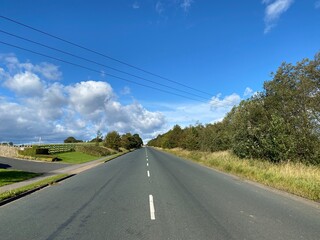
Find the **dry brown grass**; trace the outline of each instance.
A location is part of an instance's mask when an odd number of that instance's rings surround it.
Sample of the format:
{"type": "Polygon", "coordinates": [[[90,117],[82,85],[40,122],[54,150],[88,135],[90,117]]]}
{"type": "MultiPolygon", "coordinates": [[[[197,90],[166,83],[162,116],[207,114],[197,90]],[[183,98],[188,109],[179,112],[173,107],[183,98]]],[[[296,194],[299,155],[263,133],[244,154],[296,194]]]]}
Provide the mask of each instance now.
{"type": "Polygon", "coordinates": [[[274,164],[267,161],[264,161],[252,159],[241,159],[234,155],[229,151],[215,152],[213,153],[194,151],[193,152],[181,149],[171,149],[166,151],[174,154],[200,163],[204,165],[218,169],[222,171],[234,174],[243,178],[255,181],[266,185],[272,187],[289,192],[302,197],[317,201],[320,201],[320,166],[309,166],[299,163],[288,163],[274,164]]]}

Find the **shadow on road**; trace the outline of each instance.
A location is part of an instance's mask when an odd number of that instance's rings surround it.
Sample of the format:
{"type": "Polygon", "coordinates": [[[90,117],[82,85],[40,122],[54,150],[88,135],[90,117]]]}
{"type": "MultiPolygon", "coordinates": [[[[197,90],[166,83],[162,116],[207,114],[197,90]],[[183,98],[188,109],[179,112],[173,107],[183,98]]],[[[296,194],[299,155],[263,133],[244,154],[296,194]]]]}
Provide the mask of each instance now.
{"type": "Polygon", "coordinates": [[[0,163],[0,169],[7,169],[13,167],[11,165],[5,164],[0,163]]]}

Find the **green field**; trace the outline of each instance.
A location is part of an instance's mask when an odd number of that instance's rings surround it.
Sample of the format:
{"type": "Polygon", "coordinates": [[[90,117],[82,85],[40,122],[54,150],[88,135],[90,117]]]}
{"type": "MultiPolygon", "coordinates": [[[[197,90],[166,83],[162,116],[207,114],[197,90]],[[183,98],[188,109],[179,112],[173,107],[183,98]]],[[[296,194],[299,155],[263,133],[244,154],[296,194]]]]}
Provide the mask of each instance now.
{"type": "Polygon", "coordinates": [[[41,175],[42,174],[27,172],[15,170],[12,170],[0,169],[0,187],[6,185],[22,181],[30,179],[41,175]]]}
{"type": "Polygon", "coordinates": [[[94,156],[87,154],[79,152],[67,152],[63,153],[59,153],[54,155],[61,159],[61,162],[73,164],[78,164],[87,162],[101,158],[101,157],[94,156]]]}

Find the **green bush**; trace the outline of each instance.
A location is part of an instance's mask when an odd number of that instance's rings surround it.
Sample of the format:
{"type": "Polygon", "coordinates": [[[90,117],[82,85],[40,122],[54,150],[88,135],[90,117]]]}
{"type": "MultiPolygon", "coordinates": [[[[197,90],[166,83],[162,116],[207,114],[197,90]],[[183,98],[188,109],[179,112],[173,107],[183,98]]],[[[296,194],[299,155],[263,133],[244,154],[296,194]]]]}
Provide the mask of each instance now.
{"type": "Polygon", "coordinates": [[[37,146],[34,146],[30,148],[26,148],[23,150],[19,150],[18,152],[20,155],[27,156],[35,157],[37,149],[37,146]]]}
{"type": "Polygon", "coordinates": [[[107,149],[99,146],[91,145],[78,145],[80,146],[76,146],[75,149],[78,152],[80,152],[94,156],[98,156],[99,157],[111,155],[111,152],[107,149]]]}

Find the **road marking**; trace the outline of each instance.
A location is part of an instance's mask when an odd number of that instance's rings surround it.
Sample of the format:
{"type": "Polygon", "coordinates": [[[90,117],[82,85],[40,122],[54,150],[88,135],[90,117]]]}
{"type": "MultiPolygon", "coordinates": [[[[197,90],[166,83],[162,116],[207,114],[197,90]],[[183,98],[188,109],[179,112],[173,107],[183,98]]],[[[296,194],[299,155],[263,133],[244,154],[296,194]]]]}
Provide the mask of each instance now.
{"type": "Polygon", "coordinates": [[[153,197],[152,195],[149,195],[149,199],[150,211],[150,216],[151,220],[155,220],[155,210],[154,206],[153,197]]]}
{"type": "Polygon", "coordinates": [[[147,166],[149,166],[149,163],[147,163],[147,166]]]}
{"type": "Polygon", "coordinates": [[[148,161],[148,158],[145,160],[148,161]]]}
{"type": "Polygon", "coordinates": [[[150,173],[148,169],[147,173],[148,177],[150,177],[150,173]]]}

